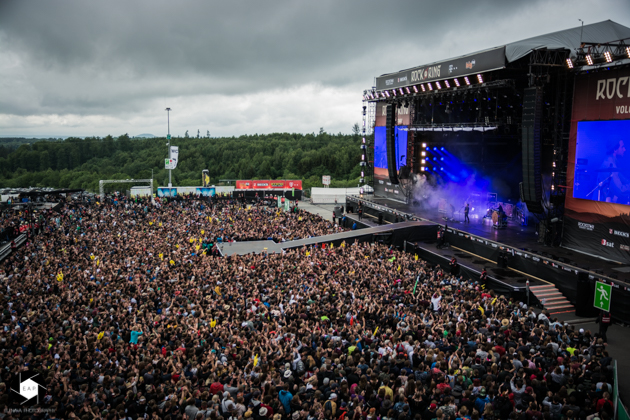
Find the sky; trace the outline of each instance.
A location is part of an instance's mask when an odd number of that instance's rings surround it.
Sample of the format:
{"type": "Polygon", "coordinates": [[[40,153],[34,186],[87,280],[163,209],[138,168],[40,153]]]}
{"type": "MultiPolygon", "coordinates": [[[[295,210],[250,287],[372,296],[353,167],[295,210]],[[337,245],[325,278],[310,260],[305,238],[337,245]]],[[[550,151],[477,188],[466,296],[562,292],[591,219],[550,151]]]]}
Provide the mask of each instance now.
{"type": "Polygon", "coordinates": [[[97,136],[150,133],[162,137],[168,132],[166,107],[170,107],[170,128],[172,136],[209,132],[212,137],[274,132],[311,133],[323,129],[329,133],[350,133],[354,124],[361,122],[362,92],[372,86],[376,76],[580,25],[579,18],[587,24],[609,19],[630,27],[630,3],[626,0],[599,0],[495,1],[345,0],[238,0],[226,1],[194,0],[110,0],[101,2],[80,0],[0,0],[0,136],[38,137],[97,136]]]}

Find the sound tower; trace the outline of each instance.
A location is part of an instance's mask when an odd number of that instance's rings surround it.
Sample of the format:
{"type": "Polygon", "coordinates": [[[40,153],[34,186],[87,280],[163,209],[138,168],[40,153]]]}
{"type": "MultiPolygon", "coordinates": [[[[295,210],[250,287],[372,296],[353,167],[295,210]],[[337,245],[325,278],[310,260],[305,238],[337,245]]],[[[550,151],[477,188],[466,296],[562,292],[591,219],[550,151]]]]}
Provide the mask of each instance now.
{"type": "Polygon", "coordinates": [[[389,103],[386,107],[386,136],[387,158],[387,162],[389,179],[392,184],[397,184],[399,183],[396,165],[396,147],[395,140],[396,142],[395,133],[395,106],[389,103]]]}
{"type": "Polygon", "coordinates": [[[542,203],[543,195],[541,173],[541,131],[542,113],[543,91],[541,87],[533,87],[524,89],[522,124],[522,167],[523,173],[522,194],[529,212],[537,214],[544,214],[544,209],[542,203]]]}

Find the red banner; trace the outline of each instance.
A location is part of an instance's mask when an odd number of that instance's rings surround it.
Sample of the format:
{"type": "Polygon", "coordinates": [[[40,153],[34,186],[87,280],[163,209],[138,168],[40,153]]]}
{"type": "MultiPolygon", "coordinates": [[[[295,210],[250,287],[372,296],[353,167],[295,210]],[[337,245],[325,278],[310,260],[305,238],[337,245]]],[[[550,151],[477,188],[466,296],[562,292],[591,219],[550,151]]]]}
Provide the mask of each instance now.
{"type": "Polygon", "coordinates": [[[236,180],[236,190],[260,190],[267,189],[282,190],[286,190],[293,189],[302,190],[302,180],[236,180]]]}

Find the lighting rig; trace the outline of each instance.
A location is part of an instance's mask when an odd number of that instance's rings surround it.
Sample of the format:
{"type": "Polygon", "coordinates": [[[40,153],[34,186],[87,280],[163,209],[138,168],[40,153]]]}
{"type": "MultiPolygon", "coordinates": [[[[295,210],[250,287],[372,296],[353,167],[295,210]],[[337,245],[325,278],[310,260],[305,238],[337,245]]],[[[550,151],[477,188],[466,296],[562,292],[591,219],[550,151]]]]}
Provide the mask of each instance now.
{"type": "Polygon", "coordinates": [[[590,43],[586,42],[582,43],[580,48],[575,51],[575,55],[566,59],[566,65],[570,70],[576,67],[587,66],[606,65],[616,61],[630,59],[630,45],[624,40],[610,43],[590,43]]]}

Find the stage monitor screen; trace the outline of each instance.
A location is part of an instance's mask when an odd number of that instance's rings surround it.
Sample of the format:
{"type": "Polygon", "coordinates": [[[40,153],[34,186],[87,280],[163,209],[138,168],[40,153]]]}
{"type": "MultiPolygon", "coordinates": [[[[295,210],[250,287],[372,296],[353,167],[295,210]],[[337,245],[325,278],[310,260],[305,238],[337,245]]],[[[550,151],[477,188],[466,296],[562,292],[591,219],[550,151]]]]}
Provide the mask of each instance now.
{"type": "MultiPolygon", "coordinates": [[[[382,127],[376,126],[374,135],[375,137],[374,150],[374,167],[388,169],[387,159],[386,127],[382,127]]],[[[407,145],[408,133],[406,130],[407,126],[395,126],[396,148],[396,169],[400,171],[400,167],[406,165],[407,161],[407,145]]]]}
{"type": "Polygon", "coordinates": [[[611,120],[609,121],[584,121],[578,122],[573,197],[581,199],[630,205],[630,157],[626,149],[630,144],[630,120],[611,120]]]}

